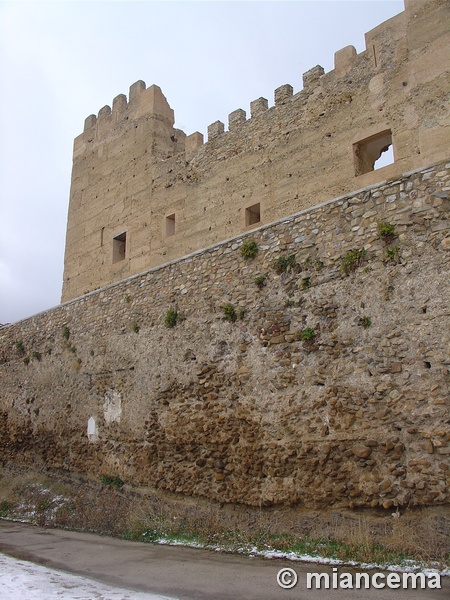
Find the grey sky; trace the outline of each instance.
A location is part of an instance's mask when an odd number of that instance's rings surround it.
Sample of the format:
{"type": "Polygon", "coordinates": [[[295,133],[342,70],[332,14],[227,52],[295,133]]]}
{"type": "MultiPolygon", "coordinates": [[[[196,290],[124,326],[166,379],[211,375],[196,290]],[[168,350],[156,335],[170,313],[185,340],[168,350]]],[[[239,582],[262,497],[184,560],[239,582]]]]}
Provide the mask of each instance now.
{"type": "Polygon", "coordinates": [[[333,68],[334,52],[347,45],[354,45],[359,53],[364,50],[364,33],[403,10],[403,0],[257,1],[199,2],[143,1],[81,1],[23,2],[0,2],[0,323],[12,322],[59,304],[61,292],[66,221],[69,196],[73,139],[82,132],[85,118],[113,100],[120,93],[128,94],[129,85],[140,79],[160,86],[175,114],[176,126],[189,134],[199,130],[206,136],[207,126],[218,119],[227,124],[228,114],[239,107],[249,112],[249,102],[263,95],[272,106],[274,89],[289,82],[296,92],[302,88],[302,73],[320,63],[327,72],[333,68]]]}

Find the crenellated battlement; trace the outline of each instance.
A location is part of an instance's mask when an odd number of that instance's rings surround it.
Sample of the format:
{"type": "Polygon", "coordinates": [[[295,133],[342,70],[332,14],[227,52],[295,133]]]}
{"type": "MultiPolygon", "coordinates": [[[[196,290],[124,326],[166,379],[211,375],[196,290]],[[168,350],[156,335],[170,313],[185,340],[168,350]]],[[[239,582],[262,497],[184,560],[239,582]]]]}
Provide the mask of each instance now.
{"type": "Polygon", "coordinates": [[[447,0],[405,0],[405,10],[365,34],[365,49],[359,53],[351,45],[334,52],[334,68],[327,73],[319,64],[303,73],[299,91],[287,83],[274,90],[272,106],[264,96],[250,101],[249,110],[238,108],[228,114],[227,128],[220,119],[207,126],[207,143],[199,131],[188,135],[174,127],[174,112],[159,87],[138,81],[130,87],[128,99],[123,93],[86,120],[83,133],[76,138],[67,233],[63,301],[145,270],[342,195],[385,180],[394,180],[406,172],[449,159],[450,135],[450,6],[447,0]]]}
{"type": "MultiPolygon", "coordinates": [[[[423,0],[405,0],[405,11],[378,26],[365,34],[365,50],[358,54],[354,46],[347,46],[334,53],[334,70],[326,74],[322,66],[318,65],[303,73],[302,78],[303,87],[295,94],[309,95],[319,86],[324,75],[335,81],[341,80],[344,88],[347,84],[347,79],[352,76],[352,70],[357,76],[362,64],[365,70],[376,72],[390,67],[386,59],[396,53],[394,46],[402,45],[406,30],[406,17],[419,9],[423,9],[423,0]],[[389,46],[383,44],[387,33],[391,36],[389,46]]],[[[165,119],[172,127],[175,121],[174,114],[160,88],[156,85],[147,88],[144,81],[139,80],[129,87],[129,102],[123,93],[113,99],[112,111],[108,105],[100,109],[98,116],[90,115],[86,118],[83,135],[83,141],[99,141],[121,123],[146,114],[165,119]]],[[[228,131],[220,120],[208,126],[208,142],[229,131],[234,131],[248,120],[246,111],[240,108],[231,112],[228,116],[228,131]]],[[[285,84],[274,90],[274,107],[282,106],[294,97],[294,88],[289,84],[285,84]]],[[[250,102],[250,119],[259,116],[269,109],[268,100],[262,97],[250,102]]],[[[199,148],[199,132],[194,133],[196,144],[188,144],[187,153],[192,154],[194,147],[199,148]]],[[[434,0],[424,0],[430,4],[434,0]]]]}
{"type": "Polygon", "coordinates": [[[85,120],[83,133],[75,141],[76,150],[88,143],[101,143],[111,136],[121,135],[124,127],[144,116],[148,118],[153,118],[163,123],[169,129],[173,127],[175,121],[174,114],[159,86],[153,85],[146,89],[145,81],[139,80],[130,86],[128,101],[125,94],[120,94],[113,99],[112,108],[108,105],[101,108],[97,116],[93,114],[88,116],[85,120]]]}

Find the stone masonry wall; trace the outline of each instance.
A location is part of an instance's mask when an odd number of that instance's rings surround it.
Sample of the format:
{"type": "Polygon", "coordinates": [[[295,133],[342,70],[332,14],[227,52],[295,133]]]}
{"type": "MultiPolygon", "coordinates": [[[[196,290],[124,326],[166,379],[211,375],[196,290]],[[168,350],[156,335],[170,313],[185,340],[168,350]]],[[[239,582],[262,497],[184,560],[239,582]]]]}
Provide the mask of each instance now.
{"type": "Polygon", "coordinates": [[[98,480],[101,475],[119,476],[127,483],[220,501],[264,506],[281,503],[311,507],[382,507],[442,504],[449,501],[450,230],[449,211],[450,163],[441,163],[390,182],[354,193],[110,286],[0,330],[0,454],[2,461],[58,473],[71,473],[98,480]],[[380,221],[395,225],[397,236],[383,241],[376,232],[380,221]],[[250,240],[259,246],[255,258],[244,258],[241,249],[250,240]],[[168,309],[178,311],[178,321],[172,329],[164,324],[168,309]]]}
{"type": "Polygon", "coordinates": [[[93,290],[212,245],[336,197],[447,159],[450,142],[450,6],[447,0],[405,0],[405,10],[366,34],[366,49],[358,54],[352,45],[335,52],[335,68],[326,74],[321,66],[315,66],[302,75],[293,74],[296,90],[288,83],[274,91],[274,104],[263,98],[250,102],[250,116],[241,108],[230,112],[227,131],[223,122],[217,121],[208,128],[207,143],[198,132],[189,136],[174,127],[174,113],[159,87],[139,81],[131,86],[128,99],[121,93],[112,103],[86,119],[84,132],[75,139],[66,243],[62,301],[70,300],[93,290]],[[373,166],[384,148],[391,145],[395,162],[378,169],[373,166]],[[119,255],[114,251],[117,244],[123,249],[119,255]]]}

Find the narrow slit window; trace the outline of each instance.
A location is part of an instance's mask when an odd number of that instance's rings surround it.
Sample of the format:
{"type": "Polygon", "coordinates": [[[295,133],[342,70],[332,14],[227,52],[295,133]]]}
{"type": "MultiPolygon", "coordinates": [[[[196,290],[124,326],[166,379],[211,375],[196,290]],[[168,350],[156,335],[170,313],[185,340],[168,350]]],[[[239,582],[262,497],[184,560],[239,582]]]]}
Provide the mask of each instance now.
{"type": "Polygon", "coordinates": [[[165,231],[166,237],[170,237],[175,235],[176,229],[176,227],[175,214],[170,214],[172,215],[166,216],[165,223],[165,231]]]}
{"type": "Polygon", "coordinates": [[[392,134],[390,130],[386,130],[353,144],[355,171],[355,177],[378,169],[393,163],[394,159],[392,140],[392,134]]]}
{"type": "Polygon", "coordinates": [[[261,221],[261,214],[260,205],[259,203],[249,207],[245,209],[245,225],[248,226],[260,223],[261,221]]]}
{"type": "Polygon", "coordinates": [[[124,232],[119,235],[113,238],[113,263],[119,262],[125,259],[126,253],[126,232],[124,232]]]}

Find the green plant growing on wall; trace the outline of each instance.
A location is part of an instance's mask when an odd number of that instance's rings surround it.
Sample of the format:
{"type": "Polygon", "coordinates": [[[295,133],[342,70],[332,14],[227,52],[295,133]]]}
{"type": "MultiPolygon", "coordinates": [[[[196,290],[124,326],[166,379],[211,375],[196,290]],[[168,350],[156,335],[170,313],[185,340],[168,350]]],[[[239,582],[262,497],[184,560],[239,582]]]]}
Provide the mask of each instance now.
{"type": "Polygon", "coordinates": [[[356,270],[362,263],[367,255],[367,251],[363,248],[361,249],[352,249],[348,250],[342,259],[341,267],[345,274],[349,274],[351,272],[356,270]]]}
{"type": "Polygon", "coordinates": [[[68,340],[70,336],[70,330],[68,326],[64,326],[62,329],[62,337],[66,340],[68,340]]]}
{"type": "Polygon", "coordinates": [[[281,256],[273,262],[273,267],[277,274],[284,273],[296,266],[296,258],[294,254],[287,256],[281,256]]]}
{"type": "Polygon", "coordinates": [[[310,277],[304,277],[302,280],[302,284],[301,286],[303,290],[309,289],[311,286],[311,282],[310,277]]]}
{"type": "Polygon", "coordinates": [[[323,269],[325,265],[323,261],[318,258],[317,258],[314,265],[317,272],[323,269]]]}
{"type": "Polygon", "coordinates": [[[132,327],[132,331],[137,334],[138,332],[139,334],[140,328],[137,322],[133,322],[132,327]]]}
{"type": "Polygon", "coordinates": [[[372,321],[370,317],[368,316],[364,316],[360,318],[358,324],[364,328],[366,329],[372,326],[372,321]]]}
{"type": "Polygon", "coordinates": [[[266,275],[262,274],[261,275],[257,275],[254,280],[256,286],[260,289],[261,289],[266,286],[267,283],[267,279],[266,275]]]}
{"type": "Polygon", "coordinates": [[[36,351],[35,350],[32,354],[32,358],[33,358],[39,362],[41,361],[42,356],[40,352],[36,351]]]}
{"type": "Polygon", "coordinates": [[[173,309],[168,309],[168,310],[165,316],[165,326],[168,328],[172,328],[177,324],[178,316],[179,316],[177,311],[173,309]]]}
{"type": "Polygon", "coordinates": [[[125,299],[125,301],[128,305],[131,301],[131,298],[129,294],[126,294],[125,299]]]}
{"type": "Polygon", "coordinates": [[[223,306],[223,311],[224,319],[231,322],[235,322],[237,320],[237,316],[236,312],[234,308],[231,304],[226,304],[228,305],[223,306]]]}
{"type": "Polygon", "coordinates": [[[387,243],[388,243],[394,238],[398,237],[398,233],[396,230],[394,225],[383,221],[379,221],[377,227],[378,237],[387,243]]]}
{"type": "Polygon", "coordinates": [[[241,249],[241,253],[244,259],[250,259],[254,258],[257,254],[259,250],[258,246],[254,240],[247,240],[242,244],[241,249]]]}
{"type": "Polygon", "coordinates": [[[29,356],[25,356],[23,359],[23,363],[26,365],[29,365],[30,361],[30,357],[29,356]]]}
{"type": "Polygon", "coordinates": [[[25,355],[25,347],[23,343],[23,341],[20,341],[16,342],[16,349],[20,357],[25,355]]]}
{"type": "Polygon", "coordinates": [[[307,342],[313,340],[316,336],[317,334],[313,327],[306,327],[300,334],[300,339],[303,341],[307,342]]]}
{"type": "Polygon", "coordinates": [[[387,247],[386,250],[386,261],[388,262],[397,263],[399,260],[399,251],[398,247],[395,246],[391,248],[387,247]]]}

